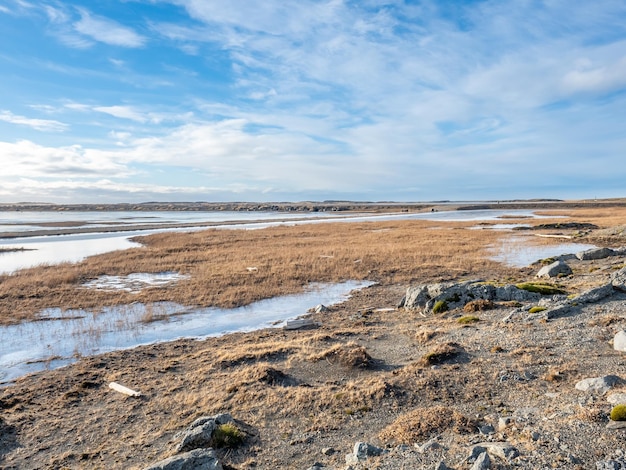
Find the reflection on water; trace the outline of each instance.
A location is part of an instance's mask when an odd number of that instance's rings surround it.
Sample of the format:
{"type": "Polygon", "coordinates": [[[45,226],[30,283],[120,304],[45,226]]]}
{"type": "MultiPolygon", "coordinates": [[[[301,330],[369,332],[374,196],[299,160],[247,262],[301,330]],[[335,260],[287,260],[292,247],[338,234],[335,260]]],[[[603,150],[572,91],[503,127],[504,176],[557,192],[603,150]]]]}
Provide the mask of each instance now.
{"type": "Polygon", "coordinates": [[[270,326],[305,314],[308,309],[318,304],[331,305],[347,299],[351,290],[364,288],[374,283],[367,281],[350,281],[337,284],[312,284],[305,293],[268,299],[235,309],[199,308],[193,309],[169,302],[149,304],[136,303],[127,305],[104,308],[98,311],[48,309],[41,313],[40,320],[0,328],[0,383],[5,383],[27,373],[69,364],[80,357],[98,354],[114,350],[130,348],[139,345],[172,340],[185,337],[201,338],[237,331],[249,331],[270,326]]]}
{"type": "Polygon", "coordinates": [[[523,267],[528,266],[538,260],[562,255],[575,253],[596,247],[595,245],[574,243],[566,243],[555,245],[538,245],[534,244],[526,237],[509,237],[501,242],[500,246],[495,249],[496,253],[491,259],[498,261],[513,267],[523,267]]]}

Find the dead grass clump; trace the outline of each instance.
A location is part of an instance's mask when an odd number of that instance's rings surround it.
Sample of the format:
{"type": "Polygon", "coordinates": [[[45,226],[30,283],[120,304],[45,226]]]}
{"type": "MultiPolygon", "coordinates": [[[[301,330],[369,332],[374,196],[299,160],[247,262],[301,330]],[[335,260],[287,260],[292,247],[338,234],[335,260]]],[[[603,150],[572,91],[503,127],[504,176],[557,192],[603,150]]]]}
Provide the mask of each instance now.
{"type": "Polygon", "coordinates": [[[401,416],[380,432],[379,436],[383,441],[392,442],[399,444],[411,444],[431,438],[435,435],[447,430],[460,434],[466,434],[476,432],[477,424],[473,419],[469,418],[452,408],[441,406],[435,406],[426,408],[419,408],[401,416]]]}
{"type": "Polygon", "coordinates": [[[481,299],[477,299],[467,303],[463,308],[464,312],[469,313],[494,309],[496,305],[493,301],[489,300],[481,299]]]}
{"type": "Polygon", "coordinates": [[[609,416],[604,406],[599,405],[591,406],[584,406],[580,405],[573,416],[573,418],[581,421],[595,423],[607,423],[609,416]]]}
{"type": "Polygon", "coordinates": [[[435,330],[431,330],[425,329],[426,330],[421,330],[416,333],[415,336],[416,341],[421,344],[424,344],[428,342],[440,334],[440,332],[435,330]]]}
{"type": "Polygon", "coordinates": [[[626,318],[610,314],[612,315],[606,315],[599,317],[594,318],[588,322],[588,326],[594,326],[607,327],[616,323],[623,322],[626,320],[626,318]]]}
{"type": "Polygon", "coordinates": [[[320,353],[309,356],[309,360],[316,362],[322,360],[326,360],[332,363],[338,363],[347,367],[356,368],[368,368],[372,363],[372,359],[363,346],[351,341],[352,342],[337,344],[320,353]]]}
{"type": "Polygon", "coordinates": [[[293,386],[298,384],[298,381],[292,377],[279,370],[269,366],[258,366],[252,376],[252,380],[272,386],[293,386]]]}
{"type": "Polygon", "coordinates": [[[428,366],[440,364],[450,361],[456,358],[462,351],[461,347],[455,343],[450,342],[438,345],[430,351],[421,358],[420,363],[423,366],[428,366]]]}

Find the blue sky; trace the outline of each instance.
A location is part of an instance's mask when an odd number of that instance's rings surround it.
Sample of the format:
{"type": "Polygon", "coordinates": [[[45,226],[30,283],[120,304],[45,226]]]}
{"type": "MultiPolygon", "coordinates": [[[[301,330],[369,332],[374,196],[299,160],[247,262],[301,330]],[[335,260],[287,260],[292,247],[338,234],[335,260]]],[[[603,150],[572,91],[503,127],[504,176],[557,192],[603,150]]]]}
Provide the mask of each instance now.
{"type": "Polygon", "coordinates": [[[34,201],[66,203],[136,201],[254,200],[263,201],[345,199],[362,200],[463,200],[550,197],[561,198],[626,197],[626,3],[622,0],[477,0],[457,1],[297,0],[124,0],[112,1],[0,0],[0,202],[34,201]]]}

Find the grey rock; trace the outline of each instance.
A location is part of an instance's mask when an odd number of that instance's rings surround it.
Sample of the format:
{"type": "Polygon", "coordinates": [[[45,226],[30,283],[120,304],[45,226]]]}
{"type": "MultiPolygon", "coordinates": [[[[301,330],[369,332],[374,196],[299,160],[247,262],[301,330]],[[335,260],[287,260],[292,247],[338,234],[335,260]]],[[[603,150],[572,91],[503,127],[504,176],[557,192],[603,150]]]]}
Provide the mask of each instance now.
{"type": "Polygon", "coordinates": [[[453,470],[444,463],[446,462],[441,461],[436,464],[435,465],[434,470],[453,470]]]}
{"type": "Polygon", "coordinates": [[[568,264],[560,260],[555,261],[555,262],[541,268],[536,276],[538,277],[551,278],[556,277],[560,275],[572,275],[572,270],[568,264]]]}
{"type": "Polygon", "coordinates": [[[594,248],[576,253],[576,257],[580,260],[592,260],[603,259],[614,255],[615,253],[613,249],[607,248],[594,248]]]}
{"type": "Polygon", "coordinates": [[[615,272],[611,277],[611,283],[614,288],[622,292],[626,292],[626,266],[618,271],[615,272]]]}
{"type": "Polygon", "coordinates": [[[194,450],[174,456],[156,463],[146,468],[145,470],[223,470],[223,467],[217,458],[213,449],[194,449],[194,450]]]}
{"type": "Polygon", "coordinates": [[[322,454],[328,456],[332,455],[335,453],[335,449],[331,447],[327,447],[322,449],[322,454]]]}
{"type": "Polygon", "coordinates": [[[614,459],[596,462],[596,470],[626,470],[626,459],[622,458],[614,459]]]}
{"type": "Polygon", "coordinates": [[[419,445],[415,444],[415,447],[419,453],[424,453],[431,450],[440,449],[442,446],[434,439],[430,439],[430,440],[421,445],[419,445]]]}
{"type": "Polygon", "coordinates": [[[177,453],[183,452],[203,447],[210,447],[213,433],[219,425],[225,424],[233,422],[233,418],[229,413],[215,415],[211,417],[205,416],[197,419],[183,432],[174,436],[181,439],[176,449],[177,453]]]}
{"type": "Polygon", "coordinates": [[[606,285],[589,290],[573,298],[572,301],[573,303],[584,304],[595,303],[614,294],[614,290],[612,284],[606,284],[606,285]]]}
{"type": "Polygon", "coordinates": [[[329,308],[322,304],[318,304],[314,309],[314,312],[317,313],[324,313],[329,312],[329,308]]]}
{"type": "Polygon", "coordinates": [[[316,462],[306,470],[318,470],[326,468],[322,463],[316,462]]]}
{"type": "Polygon", "coordinates": [[[616,385],[623,383],[623,379],[617,376],[613,375],[607,375],[607,376],[592,378],[588,378],[580,381],[574,386],[577,390],[586,392],[603,394],[616,385]]]}
{"type": "Polygon", "coordinates": [[[617,333],[614,337],[613,344],[614,350],[620,351],[622,352],[626,352],[626,331],[622,330],[617,333]]]}
{"type": "Polygon", "coordinates": [[[489,424],[481,426],[480,425],[479,430],[480,434],[485,435],[490,435],[495,433],[495,430],[493,426],[489,424]]]}
{"type": "Polygon", "coordinates": [[[505,429],[509,426],[510,426],[513,421],[514,420],[510,417],[500,417],[498,421],[498,429],[499,431],[503,431],[505,429]]]}
{"type": "Polygon", "coordinates": [[[519,456],[519,451],[513,446],[507,442],[484,442],[476,444],[477,447],[486,449],[487,452],[506,461],[509,461],[519,456]]]}
{"type": "Polygon", "coordinates": [[[473,465],[472,464],[471,470],[489,470],[489,469],[491,465],[491,461],[487,452],[482,452],[477,458],[473,465]]]}
{"type": "Polygon", "coordinates": [[[614,393],[607,396],[607,402],[614,405],[621,404],[626,404],[626,393],[614,393]]]}
{"type": "Polygon", "coordinates": [[[372,445],[365,442],[356,442],[353,449],[352,453],[347,455],[345,459],[348,465],[352,464],[356,464],[362,461],[367,460],[368,457],[379,456],[385,451],[382,449],[372,445]]]}
{"type": "Polygon", "coordinates": [[[425,312],[432,311],[433,306],[440,301],[445,301],[449,309],[460,307],[473,300],[480,299],[496,301],[506,301],[535,302],[541,298],[540,294],[520,289],[513,285],[499,286],[484,283],[478,280],[473,280],[460,283],[446,283],[409,287],[401,304],[408,309],[421,309],[425,312]]]}
{"type": "Polygon", "coordinates": [[[611,420],[606,426],[607,429],[612,430],[625,429],[626,427],[626,421],[613,421],[611,420]]]}

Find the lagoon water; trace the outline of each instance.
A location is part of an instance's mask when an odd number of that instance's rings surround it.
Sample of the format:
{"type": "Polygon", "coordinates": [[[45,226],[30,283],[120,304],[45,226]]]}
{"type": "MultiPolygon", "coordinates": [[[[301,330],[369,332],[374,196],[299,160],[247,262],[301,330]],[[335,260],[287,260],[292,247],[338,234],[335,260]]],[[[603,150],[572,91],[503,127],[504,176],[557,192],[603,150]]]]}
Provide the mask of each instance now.
{"type": "Polygon", "coordinates": [[[78,262],[89,256],[141,246],[129,239],[136,236],[168,231],[186,231],[201,230],[219,223],[219,229],[257,229],[278,225],[290,225],[336,221],[349,221],[354,222],[421,219],[446,222],[459,221],[492,221],[506,217],[541,218],[529,210],[468,210],[414,213],[372,214],[348,214],[321,212],[304,213],[300,212],[185,212],[181,211],[143,212],[0,212],[0,248],[20,248],[26,250],[0,253],[0,274],[11,273],[17,270],[44,264],[56,264],[64,262],[78,262]],[[37,236],[28,236],[31,231],[64,227],[68,224],[92,229],[102,228],[118,230],[97,233],[37,236]],[[133,226],[150,224],[158,227],[145,230],[133,230],[133,226]],[[1,238],[9,232],[23,233],[25,237],[1,238]],[[174,228],[175,224],[203,224],[197,227],[174,228]]]}
{"type": "Polygon", "coordinates": [[[170,341],[179,338],[203,338],[238,331],[249,331],[272,326],[281,327],[285,321],[302,315],[320,303],[329,306],[347,299],[351,291],[373,285],[368,281],[348,281],[337,284],[313,284],[302,294],[288,295],[260,301],[243,307],[232,309],[206,308],[192,308],[169,302],[161,302],[147,305],[140,303],[102,308],[96,311],[48,309],[41,313],[39,320],[15,325],[0,327],[0,383],[5,383],[25,374],[76,362],[79,358],[156,342],[170,341]]]}

